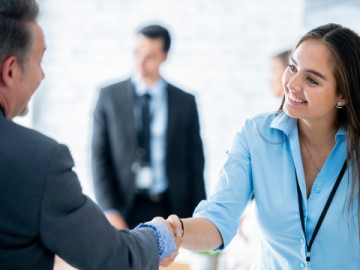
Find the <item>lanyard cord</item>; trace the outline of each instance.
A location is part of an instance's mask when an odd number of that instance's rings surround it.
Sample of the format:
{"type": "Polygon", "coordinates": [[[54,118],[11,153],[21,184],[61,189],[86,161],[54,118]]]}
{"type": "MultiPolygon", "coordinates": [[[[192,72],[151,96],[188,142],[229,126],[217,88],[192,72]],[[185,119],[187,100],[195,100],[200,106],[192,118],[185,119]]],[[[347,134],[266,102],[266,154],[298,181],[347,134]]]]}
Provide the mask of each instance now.
{"type": "Polygon", "coordinates": [[[346,161],[345,159],[345,161],[334,185],[328,199],[324,208],[316,225],[316,226],[309,243],[308,244],[306,234],[305,227],[305,223],[304,214],[302,208],[303,202],[300,188],[299,183],[296,172],[295,170],[296,178],[299,208],[301,222],[302,228],[304,235],[307,248],[307,254],[306,259],[308,267],[310,266],[310,254],[312,246],[313,243],[320,228],[323,221],[332,201],[335,194],[342,179],[347,166],[346,161]]]}

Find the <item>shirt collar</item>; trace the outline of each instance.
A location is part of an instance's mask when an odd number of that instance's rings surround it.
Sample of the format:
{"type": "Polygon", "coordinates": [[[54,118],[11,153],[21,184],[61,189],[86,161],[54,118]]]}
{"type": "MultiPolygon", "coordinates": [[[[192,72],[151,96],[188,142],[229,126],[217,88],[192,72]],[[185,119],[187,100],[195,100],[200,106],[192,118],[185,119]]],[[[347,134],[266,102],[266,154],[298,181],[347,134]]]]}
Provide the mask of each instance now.
{"type": "Polygon", "coordinates": [[[145,94],[145,93],[149,93],[151,96],[155,98],[163,95],[167,84],[166,82],[162,77],[158,80],[149,86],[146,85],[142,79],[134,75],[131,79],[135,87],[135,91],[136,95],[141,96],[145,94]]]}
{"type": "MultiPolygon", "coordinates": [[[[296,131],[297,133],[297,119],[289,116],[286,113],[282,112],[278,113],[272,121],[270,127],[273,128],[277,129],[285,133],[286,136],[289,137],[291,136],[292,132],[296,131]]],[[[346,136],[347,134],[346,130],[342,127],[340,127],[335,136],[336,138],[339,136],[346,136]]]]}
{"type": "Polygon", "coordinates": [[[273,128],[277,129],[283,132],[288,137],[290,137],[290,135],[293,131],[295,127],[295,131],[296,129],[297,119],[293,118],[289,116],[285,113],[283,112],[279,112],[272,121],[270,127],[273,128]]]}

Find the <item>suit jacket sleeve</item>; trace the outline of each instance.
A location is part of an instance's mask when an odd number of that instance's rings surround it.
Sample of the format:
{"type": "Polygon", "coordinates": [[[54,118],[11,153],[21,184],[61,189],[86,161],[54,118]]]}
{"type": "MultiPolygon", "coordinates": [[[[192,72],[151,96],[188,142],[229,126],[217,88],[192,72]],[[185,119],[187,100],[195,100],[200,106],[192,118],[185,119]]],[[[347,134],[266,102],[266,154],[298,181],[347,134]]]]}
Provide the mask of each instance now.
{"type": "Polygon", "coordinates": [[[101,90],[94,112],[92,147],[92,162],[93,178],[94,190],[97,201],[103,210],[118,209],[121,204],[119,200],[119,189],[115,175],[115,171],[113,167],[110,150],[109,120],[105,110],[107,100],[105,91],[101,90]]]}
{"type": "Polygon", "coordinates": [[[67,147],[59,145],[50,167],[43,192],[43,196],[40,217],[39,230],[41,240],[48,249],[57,254],[70,264],[81,269],[158,269],[159,258],[157,242],[153,232],[148,229],[141,229],[136,231],[122,230],[117,230],[109,224],[99,207],[90,199],[83,194],[77,177],[72,169],[73,161],[67,147]]]}

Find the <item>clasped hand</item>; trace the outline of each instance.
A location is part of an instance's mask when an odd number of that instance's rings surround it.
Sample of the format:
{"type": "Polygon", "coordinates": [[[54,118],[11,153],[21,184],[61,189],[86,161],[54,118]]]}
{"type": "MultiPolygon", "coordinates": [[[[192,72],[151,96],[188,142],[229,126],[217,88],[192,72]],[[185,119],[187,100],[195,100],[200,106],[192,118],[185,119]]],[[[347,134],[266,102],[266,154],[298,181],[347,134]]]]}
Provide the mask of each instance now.
{"type": "Polygon", "coordinates": [[[160,266],[165,267],[169,266],[175,259],[179,252],[180,251],[178,251],[183,241],[183,235],[184,233],[182,229],[180,220],[178,216],[174,215],[170,215],[166,220],[164,218],[160,217],[156,217],[151,221],[155,221],[163,223],[169,230],[172,234],[173,235],[176,246],[176,251],[172,254],[162,259],[159,264],[160,266]]]}

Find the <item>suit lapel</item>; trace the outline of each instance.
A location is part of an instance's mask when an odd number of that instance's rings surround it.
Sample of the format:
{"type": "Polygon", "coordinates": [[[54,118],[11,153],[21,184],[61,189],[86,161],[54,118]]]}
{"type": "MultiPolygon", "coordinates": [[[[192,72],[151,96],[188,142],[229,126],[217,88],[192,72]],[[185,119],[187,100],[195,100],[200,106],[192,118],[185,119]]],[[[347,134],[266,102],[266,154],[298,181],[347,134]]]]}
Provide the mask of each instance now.
{"type": "Polygon", "coordinates": [[[170,84],[168,84],[167,89],[167,104],[168,114],[166,138],[166,157],[167,155],[168,149],[169,151],[171,144],[172,146],[174,136],[173,135],[176,130],[176,118],[177,104],[174,96],[174,92],[170,84]]]}
{"type": "Polygon", "coordinates": [[[136,133],[134,121],[134,115],[133,110],[135,99],[135,90],[133,84],[132,85],[130,78],[126,83],[124,94],[125,95],[124,97],[121,106],[124,107],[119,109],[123,112],[119,115],[123,115],[122,122],[122,126],[124,127],[127,138],[128,136],[128,141],[136,140],[136,133]]]}

